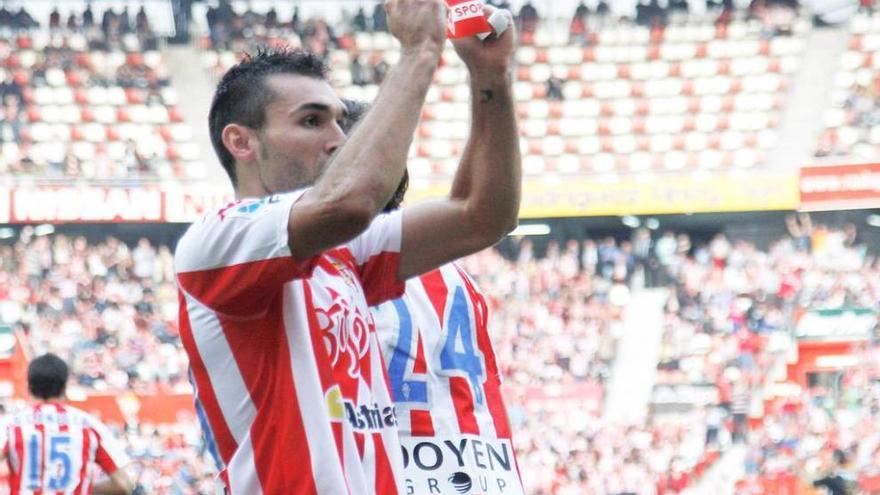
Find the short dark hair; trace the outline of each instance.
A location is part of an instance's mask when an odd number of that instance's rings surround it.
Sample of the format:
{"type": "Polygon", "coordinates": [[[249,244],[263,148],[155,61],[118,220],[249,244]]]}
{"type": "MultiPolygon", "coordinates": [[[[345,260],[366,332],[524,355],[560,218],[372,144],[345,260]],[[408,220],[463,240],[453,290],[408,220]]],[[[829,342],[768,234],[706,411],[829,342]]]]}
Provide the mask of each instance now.
{"type": "Polygon", "coordinates": [[[342,129],[344,133],[348,134],[354,126],[369,109],[369,105],[367,102],[346,98],[341,98],[346,110],[345,118],[343,121],[342,129]]]}
{"type": "Polygon", "coordinates": [[[229,123],[236,123],[257,130],[261,129],[265,122],[265,108],[276,96],[263,82],[267,76],[278,74],[294,74],[324,80],[327,76],[327,68],[320,56],[304,50],[281,47],[259,47],[254,54],[246,54],[243,60],[231,68],[224,74],[215,91],[208,118],[210,138],[215,151],[223,167],[231,179],[233,186],[237,185],[234,159],[222,142],[222,131],[229,123]]]}
{"type": "MultiPolygon", "coordinates": [[[[345,98],[342,101],[346,109],[346,117],[343,123],[343,130],[347,135],[360,119],[369,109],[369,104],[363,101],[345,98]]],[[[409,181],[408,170],[405,168],[401,181],[393,195],[384,207],[382,211],[385,213],[398,209],[401,205],[408,189],[409,181]]]]}
{"type": "Polygon", "coordinates": [[[28,384],[29,390],[32,396],[42,399],[50,399],[62,397],[64,393],[69,374],[69,370],[67,364],[55,354],[47,353],[31,361],[28,367],[28,384]]]}

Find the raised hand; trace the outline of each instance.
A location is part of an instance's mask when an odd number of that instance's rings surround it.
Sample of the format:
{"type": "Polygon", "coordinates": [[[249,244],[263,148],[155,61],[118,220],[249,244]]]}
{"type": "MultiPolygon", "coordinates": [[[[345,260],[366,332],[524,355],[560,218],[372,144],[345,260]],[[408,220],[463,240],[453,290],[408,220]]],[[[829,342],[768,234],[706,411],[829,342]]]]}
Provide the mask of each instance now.
{"type": "MultiPolygon", "coordinates": [[[[452,40],[456,52],[468,68],[470,72],[507,71],[512,63],[512,58],[516,45],[516,35],[511,12],[504,10],[500,10],[501,15],[507,16],[508,28],[499,36],[494,33],[482,41],[476,37],[461,38],[452,40]]],[[[490,17],[496,8],[488,5],[483,6],[485,16],[490,17]]]]}
{"type": "Polygon", "coordinates": [[[445,33],[447,14],[447,8],[444,0],[386,0],[385,7],[389,28],[393,36],[398,39],[404,50],[412,49],[424,45],[430,45],[431,49],[439,53],[442,49],[445,42],[445,33]]]}

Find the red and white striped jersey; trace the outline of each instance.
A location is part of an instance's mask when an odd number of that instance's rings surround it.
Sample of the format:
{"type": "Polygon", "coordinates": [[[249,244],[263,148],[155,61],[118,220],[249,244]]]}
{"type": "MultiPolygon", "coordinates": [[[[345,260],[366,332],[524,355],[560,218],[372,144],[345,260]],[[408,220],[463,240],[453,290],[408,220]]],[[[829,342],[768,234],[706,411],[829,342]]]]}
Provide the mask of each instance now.
{"type": "Polygon", "coordinates": [[[5,428],[6,438],[4,452],[10,472],[11,495],[41,494],[50,495],[86,495],[90,493],[94,472],[93,464],[97,464],[105,473],[110,474],[129,463],[129,459],[120,443],[114,440],[108,429],[94,417],[74,407],[52,402],[33,406],[11,416],[5,428]]]}
{"type": "Polygon", "coordinates": [[[180,295],[180,336],[189,358],[196,399],[196,408],[223,479],[232,494],[398,494],[397,478],[402,468],[396,414],[390,395],[383,359],[369,306],[400,296],[405,286],[397,280],[402,225],[400,213],[379,216],[363,234],[344,245],[302,262],[293,261],[288,244],[288,225],[291,207],[304,191],[236,201],[192,225],[178,244],[175,259],[180,295]]]}
{"type": "Polygon", "coordinates": [[[388,368],[392,392],[400,418],[401,441],[403,449],[407,493],[424,494],[432,493],[453,494],[463,493],[521,495],[523,490],[511,442],[511,430],[500,390],[501,378],[487,328],[488,308],[484,297],[470,277],[456,264],[449,264],[406,282],[406,293],[400,298],[373,308],[388,368]]]}

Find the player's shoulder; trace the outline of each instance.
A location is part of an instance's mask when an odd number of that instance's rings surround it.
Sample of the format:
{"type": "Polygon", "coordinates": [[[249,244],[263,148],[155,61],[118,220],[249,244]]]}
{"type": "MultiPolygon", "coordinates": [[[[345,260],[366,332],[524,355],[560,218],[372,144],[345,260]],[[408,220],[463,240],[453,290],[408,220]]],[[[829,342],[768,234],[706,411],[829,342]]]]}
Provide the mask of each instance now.
{"type": "Polygon", "coordinates": [[[234,200],[205,214],[198,220],[188,227],[178,246],[178,250],[185,241],[191,240],[214,230],[226,227],[232,227],[237,224],[236,219],[252,220],[262,215],[267,211],[269,206],[282,202],[292,195],[299,195],[297,191],[292,193],[278,194],[256,198],[243,198],[234,200]]]}
{"type": "Polygon", "coordinates": [[[96,425],[99,427],[103,427],[103,423],[95,416],[83,410],[66,403],[58,413],[65,416],[68,424],[75,424],[90,428],[96,425]]]}
{"type": "Polygon", "coordinates": [[[189,226],[178,242],[175,251],[175,266],[178,272],[203,269],[214,260],[206,260],[205,256],[210,255],[212,246],[223,245],[228,247],[248,241],[247,230],[273,211],[289,212],[289,206],[307,190],[296,191],[256,198],[246,198],[234,200],[208,213],[189,226]]]}
{"type": "Polygon", "coordinates": [[[422,274],[409,280],[417,280],[421,282],[430,282],[439,278],[444,282],[444,285],[455,285],[461,283],[462,280],[467,277],[466,272],[461,268],[457,262],[453,261],[445,264],[432,270],[422,274]]]}
{"type": "Polygon", "coordinates": [[[83,429],[95,433],[101,442],[106,442],[113,437],[111,430],[103,421],[96,416],[77,408],[73,408],[69,413],[71,422],[77,425],[83,429]]]}

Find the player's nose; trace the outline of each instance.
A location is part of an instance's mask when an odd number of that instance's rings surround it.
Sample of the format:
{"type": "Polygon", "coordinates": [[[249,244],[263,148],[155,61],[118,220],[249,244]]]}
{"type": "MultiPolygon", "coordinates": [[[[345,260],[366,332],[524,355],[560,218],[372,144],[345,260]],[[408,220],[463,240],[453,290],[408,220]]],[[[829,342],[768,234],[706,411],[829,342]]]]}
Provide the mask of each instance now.
{"type": "Polygon", "coordinates": [[[345,140],[346,136],[341,127],[338,123],[334,123],[330,128],[329,132],[330,134],[325,146],[325,152],[328,154],[332,154],[342,145],[345,140]]]}

